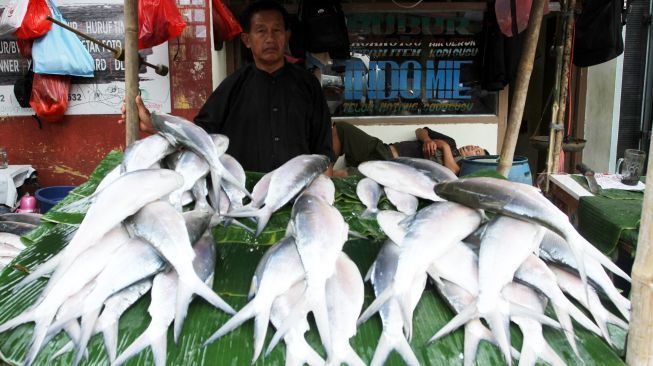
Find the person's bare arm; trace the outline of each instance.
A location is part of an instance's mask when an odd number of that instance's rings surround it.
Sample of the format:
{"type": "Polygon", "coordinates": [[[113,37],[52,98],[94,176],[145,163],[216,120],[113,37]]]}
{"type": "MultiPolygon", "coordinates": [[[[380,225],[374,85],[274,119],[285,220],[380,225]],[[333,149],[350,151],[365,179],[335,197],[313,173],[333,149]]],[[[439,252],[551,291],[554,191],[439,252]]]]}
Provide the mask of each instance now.
{"type": "Polygon", "coordinates": [[[418,128],[415,132],[417,138],[422,144],[422,151],[425,158],[435,155],[438,149],[442,151],[443,155],[443,165],[451,170],[456,174],[459,174],[460,169],[453,156],[450,145],[445,140],[434,140],[429,137],[428,131],[424,128],[418,128]]]}
{"type": "MultiPolygon", "coordinates": [[[[157,133],[153,126],[151,118],[151,113],[144,104],[140,96],[136,96],[135,100],[138,111],[139,123],[139,127],[141,131],[149,133],[157,133]]],[[[126,119],[126,107],[123,101],[121,108],[121,117],[118,121],[119,124],[125,123],[126,119]]]]}
{"type": "Polygon", "coordinates": [[[429,137],[428,132],[425,128],[419,128],[415,130],[416,137],[422,144],[422,150],[424,157],[434,156],[438,148],[436,142],[429,137]]]}
{"type": "Polygon", "coordinates": [[[458,175],[460,170],[459,166],[455,160],[450,145],[446,141],[442,140],[435,140],[437,144],[439,149],[443,152],[443,165],[451,170],[454,174],[458,175]]]}

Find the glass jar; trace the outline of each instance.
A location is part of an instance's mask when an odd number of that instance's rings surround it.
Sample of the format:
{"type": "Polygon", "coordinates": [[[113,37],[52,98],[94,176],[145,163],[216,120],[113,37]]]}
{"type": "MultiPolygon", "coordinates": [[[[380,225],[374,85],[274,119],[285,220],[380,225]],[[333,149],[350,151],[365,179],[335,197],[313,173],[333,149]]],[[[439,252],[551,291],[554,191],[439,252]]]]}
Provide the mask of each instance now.
{"type": "Polygon", "coordinates": [[[8,167],[8,159],[6,150],[2,147],[0,147],[0,169],[3,169],[8,167]]]}

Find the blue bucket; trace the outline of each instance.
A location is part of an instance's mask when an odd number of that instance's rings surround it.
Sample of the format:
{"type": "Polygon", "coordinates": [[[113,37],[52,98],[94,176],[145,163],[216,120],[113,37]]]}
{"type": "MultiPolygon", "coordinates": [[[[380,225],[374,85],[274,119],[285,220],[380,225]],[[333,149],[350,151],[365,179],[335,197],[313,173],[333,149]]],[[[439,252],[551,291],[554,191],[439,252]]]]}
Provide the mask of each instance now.
{"type": "MultiPolygon", "coordinates": [[[[483,156],[472,156],[463,158],[459,175],[462,176],[467,175],[480,170],[491,169],[496,170],[498,166],[498,161],[499,155],[487,155],[483,156]]],[[[508,180],[531,185],[533,184],[528,158],[523,156],[515,156],[513,159],[513,164],[508,175],[508,180]]]]}
{"type": "Polygon", "coordinates": [[[43,214],[45,213],[60,201],[67,196],[70,191],[77,186],[51,186],[38,189],[35,193],[36,198],[41,212],[43,214]]]}

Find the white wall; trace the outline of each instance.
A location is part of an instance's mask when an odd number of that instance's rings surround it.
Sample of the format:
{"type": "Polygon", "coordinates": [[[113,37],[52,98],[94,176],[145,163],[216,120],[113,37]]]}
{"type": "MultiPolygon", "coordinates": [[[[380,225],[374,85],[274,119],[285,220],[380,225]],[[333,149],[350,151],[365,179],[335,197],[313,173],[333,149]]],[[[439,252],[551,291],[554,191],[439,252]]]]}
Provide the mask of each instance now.
{"type": "Polygon", "coordinates": [[[583,152],[583,162],[597,172],[614,172],[617,158],[616,153],[618,136],[623,62],[623,55],[616,59],[588,68],[587,73],[587,91],[585,111],[585,124],[584,135],[587,142],[583,152]]]}

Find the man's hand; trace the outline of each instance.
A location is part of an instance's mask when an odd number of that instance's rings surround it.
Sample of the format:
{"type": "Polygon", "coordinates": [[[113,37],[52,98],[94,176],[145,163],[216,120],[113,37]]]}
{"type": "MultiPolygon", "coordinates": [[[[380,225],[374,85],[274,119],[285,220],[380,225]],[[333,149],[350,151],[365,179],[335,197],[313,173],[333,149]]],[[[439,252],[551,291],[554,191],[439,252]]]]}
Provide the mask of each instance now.
{"type": "Polygon", "coordinates": [[[447,148],[450,146],[443,140],[430,140],[423,143],[422,148],[423,155],[426,157],[434,156],[439,148],[442,150],[447,148]]]}
{"type": "MultiPolygon", "coordinates": [[[[136,96],[135,100],[138,111],[139,123],[139,127],[141,131],[149,133],[156,133],[156,131],[153,127],[151,119],[150,111],[146,107],[143,102],[141,96],[136,96]]],[[[125,123],[126,119],[126,106],[124,100],[121,107],[121,117],[118,121],[119,124],[125,123]]]]}

